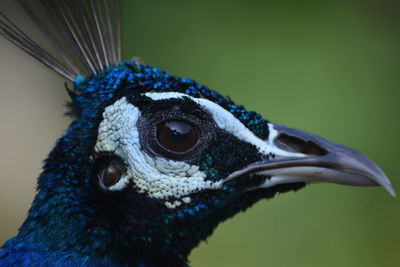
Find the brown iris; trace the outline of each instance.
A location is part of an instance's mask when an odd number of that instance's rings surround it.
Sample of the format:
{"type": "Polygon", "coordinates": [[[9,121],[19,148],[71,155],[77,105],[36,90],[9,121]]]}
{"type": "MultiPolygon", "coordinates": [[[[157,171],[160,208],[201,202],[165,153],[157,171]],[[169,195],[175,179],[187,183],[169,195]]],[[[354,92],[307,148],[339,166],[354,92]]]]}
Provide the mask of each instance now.
{"type": "Polygon", "coordinates": [[[123,169],[118,162],[112,162],[112,163],[104,168],[100,173],[99,179],[101,180],[104,186],[109,187],[114,185],[118,183],[121,178],[123,174],[123,169]]]}
{"type": "Polygon", "coordinates": [[[177,153],[182,153],[191,149],[196,143],[198,139],[197,133],[192,125],[184,121],[176,120],[171,120],[163,122],[158,126],[157,131],[157,135],[158,143],[165,149],[177,153]]]}

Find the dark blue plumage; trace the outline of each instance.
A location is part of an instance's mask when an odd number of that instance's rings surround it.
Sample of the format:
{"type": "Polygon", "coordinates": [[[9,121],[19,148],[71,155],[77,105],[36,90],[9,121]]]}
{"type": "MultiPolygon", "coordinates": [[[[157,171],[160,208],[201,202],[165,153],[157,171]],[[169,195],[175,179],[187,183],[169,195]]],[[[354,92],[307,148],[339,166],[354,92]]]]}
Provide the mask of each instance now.
{"type": "MultiPolygon", "coordinates": [[[[378,166],[356,151],[305,132],[274,124],[204,86],[190,79],[173,76],[157,68],[145,65],[138,59],[118,63],[118,54],[108,49],[116,44],[105,41],[103,37],[116,38],[107,27],[106,35],[91,36],[88,29],[98,22],[96,16],[87,21],[83,17],[76,29],[67,31],[71,39],[84,28],[88,35],[76,41],[77,56],[87,68],[87,79],[70,69],[26,39],[1,12],[0,17],[2,34],[24,48],[68,80],[74,74],[73,88],[68,90],[71,97],[69,112],[75,119],[50,153],[38,181],[38,191],[27,218],[19,230],[18,235],[5,243],[0,252],[0,266],[187,266],[189,252],[210,235],[218,224],[251,206],[261,199],[272,198],[275,194],[299,189],[312,182],[329,182],[352,185],[381,185],[394,195],[390,182],[378,166]],[[87,42],[97,38],[102,45],[87,42]]],[[[43,2],[63,31],[74,15],[65,15],[62,10],[63,4],[49,0],[43,2]]],[[[106,5],[98,5],[98,10],[108,10],[106,5]]],[[[74,1],[75,7],[79,9],[81,2],[74,1]]],[[[105,14],[102,22],[109,22],[105,14]]]]}
{"type": "MultiPolygon", "coordinates": [[[[227,196],[223,202],[218,196],[182,208],[173,213],[158,203],[153,203],[142,196],[134,196],[132,202],[142,201],[143,206],[150,205],[159,211],[155,224],[160,224],[160,228],[170,225],[175,226],[179,220],[193,221],[187,229],[179,228],[164,235],[152,233],[152,229],[135,229],[135,225],[122,227],[118,221],[107,221],[107,223],[115,223],[119,229],[98,229],[98,217],[96,205],[100,203],[92,186],[91,175],[92,169],[91,158],[99,124],[103,110],[122,94],[136,95],[148,91],[179,91],[195,97],[200,95],[220,104],[237,116],[237,118],[261,135],[267,131],[266,122],[258,114],[248,111],[204,86],[190,79],[175,77],[157,68],[126,62],[114,67],[110,67],[101,73],[86,80],[79,77],[75,82],[74,88],[79,94],[73,97],[71,105],[78,117],[70,126],[62,138],[58,140],[55,147],[50,153],[38,182],[38,193],[29,212],[28,217],[20,229],[18,236],[7,242],[0,253],[1,266],[29,265],[33,263],[54,264],[69,266],[81,264],[94,265],[117,265],[146,263],[146,266],[153,266],[149,259],[156,259],[162,257],[163,262],[171,256],[171,262],[185,262],[188,254],[201,240],[207,237],[221,220],[220,218],[199,227],[196,232],[191,231],[197,219],[200,223],[204,217],[210,216],[210,206],[225,206],[229,200],[227,196]],[[185,240],[185,234],[191,237],[185,240]]],[[[254,200],[249,200],[226,212],[226,218],[241,210],[246,208],[259,198],[255,195],[254,200]]],[[[218,171],[209,169],[215,162],[206,155],[202,166],[211,173],[218,171]]],[[[235,195],[231,188],[226,188],[225,195],[235,195]]],[[[147,218],[138,218],[139,223],[147,218]]]]}

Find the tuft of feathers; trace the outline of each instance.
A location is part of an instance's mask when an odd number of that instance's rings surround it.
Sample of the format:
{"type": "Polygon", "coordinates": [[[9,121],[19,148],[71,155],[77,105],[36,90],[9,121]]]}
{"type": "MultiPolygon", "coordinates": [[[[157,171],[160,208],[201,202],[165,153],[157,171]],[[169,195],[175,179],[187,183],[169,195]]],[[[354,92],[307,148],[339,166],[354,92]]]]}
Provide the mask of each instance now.
{"type": "Polygon", "coordinates": [[[121,37],[120,14],[120,0],[67,0],[63,1],[53,0],[17,0],[18,6],[29,26],[20,26],[13,17],[8,16],[2,11],[6,6],[1,6],[0,17],[0,34],[24,51],[54,71],[68,80],[73,81],[78,75],[87,77],[98,73],[108,66],[118,64],[121,60],[121,37]],[[27,33],[34,28],[34,33],[27,33]]]}

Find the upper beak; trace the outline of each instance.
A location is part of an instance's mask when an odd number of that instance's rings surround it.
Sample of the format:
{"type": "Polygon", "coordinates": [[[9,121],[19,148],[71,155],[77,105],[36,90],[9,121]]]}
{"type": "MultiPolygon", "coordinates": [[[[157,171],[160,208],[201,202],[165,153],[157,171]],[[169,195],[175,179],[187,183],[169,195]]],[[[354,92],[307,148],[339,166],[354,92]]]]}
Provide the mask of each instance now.
{"type": "Polygon", "coordinates": [[[269,141],[269,146],[275,147],[277,151],[283,151],[282,155],[275,154],[275,159],[261,162],[255,163],[233,173],[223,180],[226,182],[240,176],[255,174],[267,176],[266,180],[258,188],[266,188],[281,184],[301,182],[309,183],[320,182],[326,182],[356,186],[383,186],[394,198],[396,194],[390,181],[381,169],[372,161],[364,155],[348,147],[338,144],[332,142],[307,132],[279,125],[273,124],[272,127],[276,131],[274,135],[269,141]]]}

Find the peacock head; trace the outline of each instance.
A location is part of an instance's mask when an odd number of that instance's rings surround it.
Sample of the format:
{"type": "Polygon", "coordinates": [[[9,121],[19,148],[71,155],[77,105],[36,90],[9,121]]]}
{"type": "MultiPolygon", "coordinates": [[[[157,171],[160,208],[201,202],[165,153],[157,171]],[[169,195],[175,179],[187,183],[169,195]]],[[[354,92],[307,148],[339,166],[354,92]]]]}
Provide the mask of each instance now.
{"type": "Polygon", "coordinates": [[[95,210],[97,226],[120,232],[123,237],[135,232],[135,239],[143,241],[143,247],[159,246],[172,248],[178,252],[187,252],[208,236],[219,223],[245,209],[261,199],[270,198],[277,194],[302,188],[311,183],[324,182],[364,186],[383,186],[390,194],[395,195],[390,181],[376,164],[358,152],[306,132],[274,124],[202,85],[190,79],[175,77],[154,67],[125,62],[88,79],[76,79],[75,90],[80,93],[73,97],[73,105],[81,117],[90,116],[97,113],[96,137],[90,157],[90,183],[93,190],[91,199],[95,210]]]}
{"type": "MultiPolygon", "coordinates": [[[[49,257],[48,262],[65,265],[68,260],[78,258],[80,264],[102,266],[184,266],[191,250],[202,240],[208,237],[218,224],[262,199],[271,198],[277,194],[302,188],[311,183],[324,182],[364,186],[383,186],[391,195],[395,194],[389,180],[378,166],[358,152],[306,132],[274,124],[191,79],[176,77],[136,60],[122,63],[120,12],[120,1],[15,1],[39,34],[28,34],[0,11],[0,34],[66,79],[74,83],[73,91],[68,89],[71,96],[71,113],[77,117],[51,152],[38,179],[38,192],[26,219],[17,237],[9,241],[5,246],[19,251],[60,252],[56,263],[49,257]]],[[[35,260],[48,254],[28,254],[35,260]]]]}

